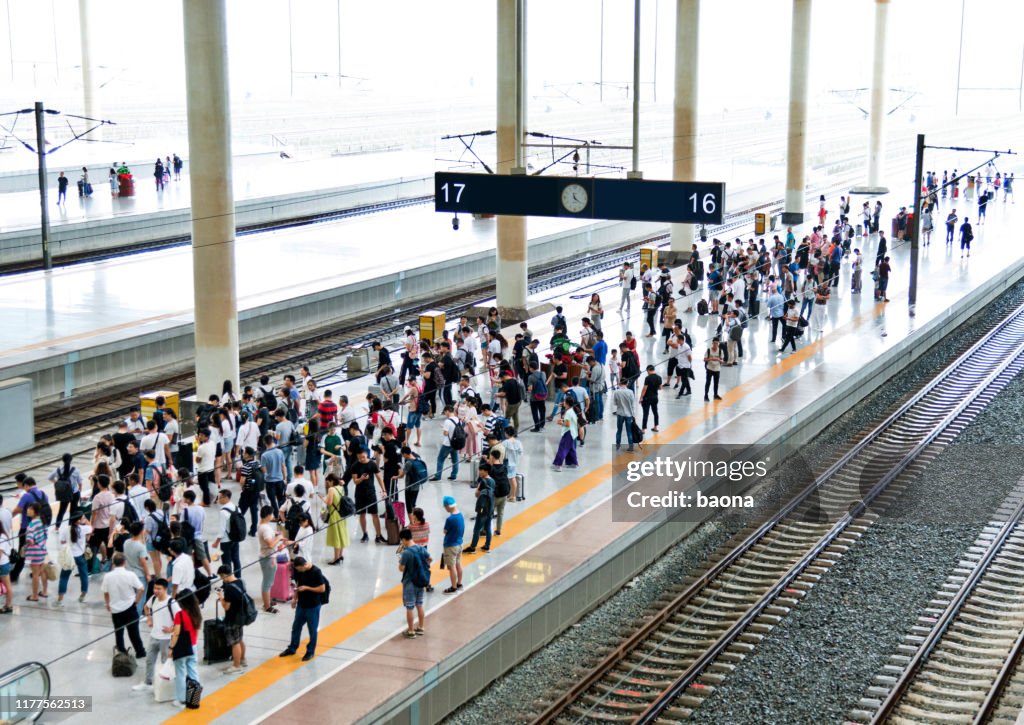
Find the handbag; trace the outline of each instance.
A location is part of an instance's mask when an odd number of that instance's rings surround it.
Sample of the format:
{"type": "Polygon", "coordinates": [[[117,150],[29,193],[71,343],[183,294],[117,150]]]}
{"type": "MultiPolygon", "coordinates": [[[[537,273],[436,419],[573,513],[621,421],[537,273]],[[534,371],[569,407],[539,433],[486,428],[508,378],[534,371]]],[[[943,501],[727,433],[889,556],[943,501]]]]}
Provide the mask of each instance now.
{"type": "Polygon", "coordinates": [[[74,569],[75,565],[74,558],[71,551],[70,543],[66,543],[58,549],[58,563],[62,571],[70,571],[74,569]]]}
{"type": "Polygon", "coordinates": [[[51,561],[47,561],[44,566],[44,568],[48,581],[56,581],[58,578],[58,573],[56,565],[51,561]]]}

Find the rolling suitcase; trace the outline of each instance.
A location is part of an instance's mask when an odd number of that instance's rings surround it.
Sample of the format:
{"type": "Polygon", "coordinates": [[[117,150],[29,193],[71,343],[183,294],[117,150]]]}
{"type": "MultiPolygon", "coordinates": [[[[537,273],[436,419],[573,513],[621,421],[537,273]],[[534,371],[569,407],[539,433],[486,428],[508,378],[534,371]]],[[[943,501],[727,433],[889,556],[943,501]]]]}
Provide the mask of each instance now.
{"type": "Polygon", "coordinates": [[[516,475],[518,479],[517,501],[518,500],[522,501],[526,500],[525,493],[525,474],[517,473],[516,475]]]}
{"type": "Polygon", "coordinates": [[[274,580],[271,591],[271,596],[273,601],[282,602],[290,602],[293,596],[293,590],[290,565],[286,555],[284,555],[284,563],[278,557],[277,567],[274,580]]]}
{"type": "Polygon", "coordinates": [[[385,502],[385,535],[387,545],[398,545],[400,542],[400,528],[391,500],[385,502]]]}
{"type": "Polygon", "coordinates": [[[217,610],[218,608],[215,604],[215,619],[203,621],[203,634],[204,660],[206,664],[212,664],[231,660],[231,648],[227,643],[225,620],[218,618],[217,610]]]}

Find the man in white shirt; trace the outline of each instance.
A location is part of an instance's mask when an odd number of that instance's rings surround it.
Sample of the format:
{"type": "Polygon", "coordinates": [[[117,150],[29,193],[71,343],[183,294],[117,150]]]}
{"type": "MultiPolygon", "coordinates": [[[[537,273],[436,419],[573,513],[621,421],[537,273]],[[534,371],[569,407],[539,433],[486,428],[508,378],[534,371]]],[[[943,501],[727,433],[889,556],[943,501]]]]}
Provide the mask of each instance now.
{"type": "Polygon", "coordinates": [[[180,426],[172,410],[165,408],[163,411],[164,423],[163,432],[168,438],[171,460],[173,462],[179,449],[180,437],[180,426]]]}
{"type": "Polygon", "coordinates": [[[635,273],[630,262],[624,262],[622,268],[619,273],[619,277],[621,293],[619,312],[621,315],[624,305],[629,315],[631,308],[631,299],[630,294],[632,290],[635,277],[635,273]]]}
{"type": "Polygon", "coordinates": [[[169,546],[174,557],[172,563],[171,596],[177,597],[178,593],[185,590],[194,590],[195,582],[195,569],[190,551],[186,553],[184,544],[179,540],[173,540],[169,546]]]}
{"type": "Polygon", "coordinates": [[[127,492],[128,499],[138,515],[138,521],[144,521],[147,515],[144,505],[145,501],[150,497],[149,491],[142,481],[142,477],[137,474],[131,474],[136,476],[132,481],[132,485],[127,492]]]}
{"type": "Polygon", "coordinates": [[[232,513],[238,511],[237,505],[232,502],[232,495],[231,490],[223,489],[218,494],[220,525],[218,536],[214,542],[214,546],[219,546],[222,554],[222,561],[227,565],[231,566],[236,577],[241,577],[241,567],[239,550],[240,542],[232,541],[230,537],[230,518],[232,513]]]}
{"type": "Polygon", "coordinates": [[[131,407],[129,417],[124,421],[128,428],[127,432],[132,433],[135,437],[137,442],[141,441],[146,432],[146,427],[145,422],[141,417],[140,411],[138,407],[131,407]]]}
{"type": "Polygon", "coordinates": [[[450,458],[452,462],[452,468],[447,480],[455,480],[458,474],[459,458],[460,452],[451,447],[451,439],[454,431],[459,422],[455,416],[453,406],[445,406],[443,413],[445,417],[442,429],[442,443],[437,458],[435,475],[430,480],[436,481],[440,480],[446,459],[450,458]]]}
{"type": "Polygon", "coordinates": [[[156,462],[164,469],[172,459],[169,440],[167,436],[159,431],[156,421],[151,420],[147,424],[147,433],[140,442],[139,449],[143,453],[148,450],[153,450],[156,455],[156,462]]]}
{"type": "Polygon", "coordinates": [[[153,689],[153,680],[157,659],[162,663],[168,658],[170,640],[173,629],[173,617],[181,607],[169,596],[167,580],[159,578],[153,581],[153,595],[146,603],[144,609],[147,624],[150,629],[150,638],[146,660],[145,681],[131,688],[135,691],[148,691],[153,689]]]}
{"type": "Polygon", "coordinates": [[[356,414],[350,407],[347,395],[339,395],[337,402],[338,409],[337,418],[337,426],[339,431],[345,431],[356,418],[356,414]]]}
{"type": "Polygon", "coordinates": [[[211,501],[210,483],[215,483],[214,469],[216,460],[216,443],[210,440],[209,429],[202,429],[197,434],[199,442],[195,457],[198,484],[202,492],[202,504],[208,506],[211,501]]]}
{"type": "Polygon", "coordinates": [[[412,329],[413,328],[406,328],[403,342],[404,346],[404,350],[402,354],[402,364],[399,373],[399,384],[404,386],[407,375],[414,377],[412,370],[418,367],[419,351],[419,343],[412,329]]]}
{"type": "Polygon", "coordinates": [[[102,588],[107,611],[111,613],[115,633],[116,651],[127,653],[124,644],[124,632],[127,631],[137,659],[146,657],[146,652],[139,631],[138,604],[145,592],[145,588],[137,575],[126,568],[126,556],[119,552],[112,557],[113,569],[103,577],[102,588]]]}

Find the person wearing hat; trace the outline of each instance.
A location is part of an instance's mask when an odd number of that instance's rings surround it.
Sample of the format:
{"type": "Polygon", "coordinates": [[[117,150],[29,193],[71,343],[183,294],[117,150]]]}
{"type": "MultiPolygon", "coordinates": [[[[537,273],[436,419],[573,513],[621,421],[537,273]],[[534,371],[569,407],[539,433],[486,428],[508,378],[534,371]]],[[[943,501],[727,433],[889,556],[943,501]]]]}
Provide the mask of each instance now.
{"type": "Polygon", "coordinates": [[[442,503],[448,515],[445,521],[443,529],[444,533],[442,563],[444,567],[448,569],[451,583],[450,587],[444,590],[444,594],[452,594],[463,588],[462,579],[463,574],[461,560],[462,548],[465,530],[465,522],[463,514],[459,512],[454,497],[450,496],[444,496],[442,503]]]}

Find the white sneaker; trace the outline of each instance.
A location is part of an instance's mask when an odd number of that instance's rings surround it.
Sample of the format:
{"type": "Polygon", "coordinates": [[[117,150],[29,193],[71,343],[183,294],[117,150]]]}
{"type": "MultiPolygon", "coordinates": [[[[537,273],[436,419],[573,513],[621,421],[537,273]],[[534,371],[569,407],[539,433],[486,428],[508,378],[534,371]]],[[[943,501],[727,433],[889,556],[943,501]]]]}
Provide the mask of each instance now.
{"type": "Polygon", "coordinates": [[[235,674],[243,671],[243,667],[236,667],[233,665],[221,670],[225,674],[235,674]]]}
{"type": "Polygon", "coordinates": [[[153,685],[148,684],[144,683],[140,683],[132,687],[133,691],[141,692],[146,691],[153,691],[153,685]]]}

